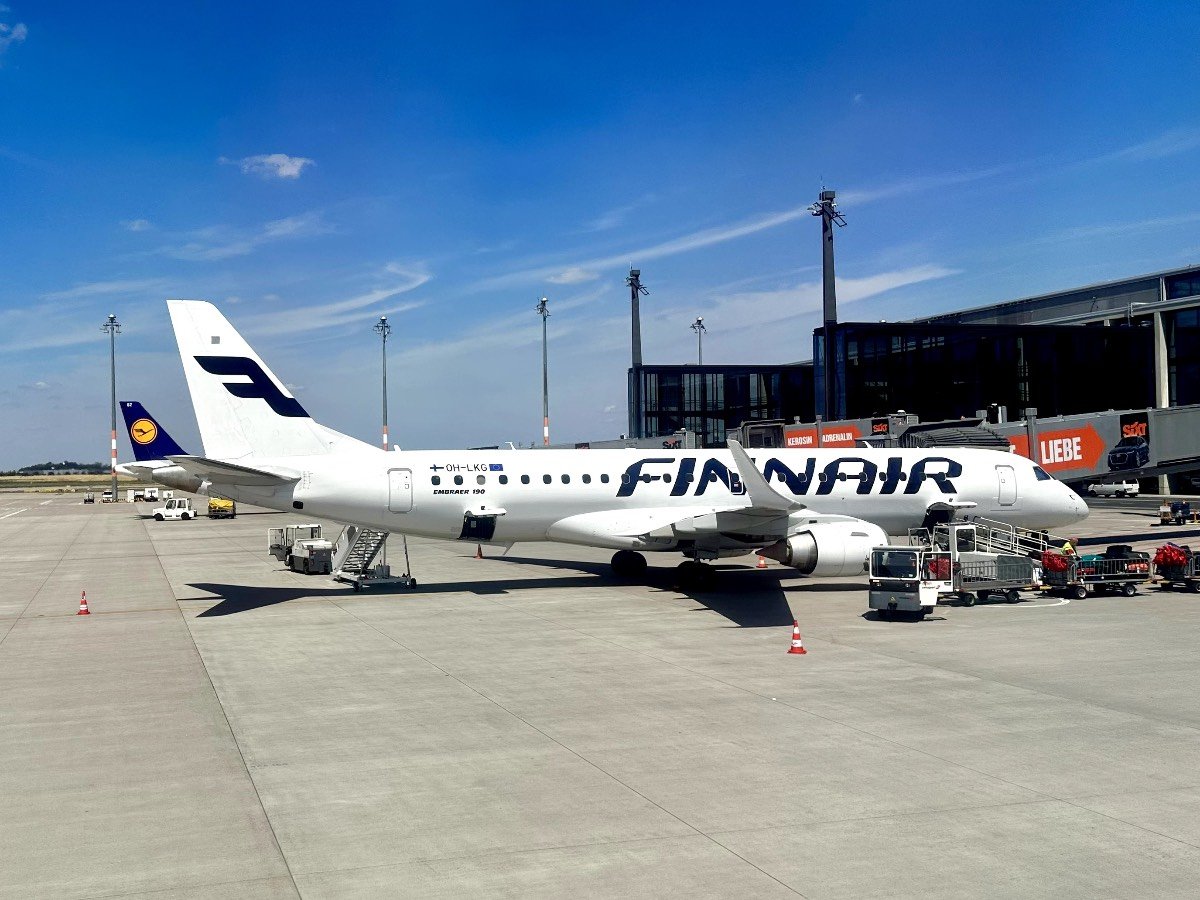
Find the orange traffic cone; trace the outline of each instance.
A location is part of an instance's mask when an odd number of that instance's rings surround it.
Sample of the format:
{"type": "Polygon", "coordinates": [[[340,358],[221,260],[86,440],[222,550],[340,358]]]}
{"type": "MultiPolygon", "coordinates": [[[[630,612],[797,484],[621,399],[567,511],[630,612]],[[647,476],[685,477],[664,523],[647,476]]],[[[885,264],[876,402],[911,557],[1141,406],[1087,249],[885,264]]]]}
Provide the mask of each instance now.
{"type": "Polygon", "coordinates": [[[792,639],[790,648],[788,654],[806,654],[807,650],[803,646],[800,630],[798,625],[798,621],[794,620],[792,639]]]}
{"type": "Polygon", "coordinates": [[[79,609],[76,615],[90,615],[90,611],[88,607],[86,596],[86,591],[82,591],[79,609]]]}
{"type": "Polygon", "coordinates": [[[768,568],[765,557],[759,554],[757,559],[756,569],[764,569],[768,568]]]}
{"type": "Polygon", "coordinates": [[[476,559],[484,559],[482,552],[481,544],[477,544],[477,549],[476,553],[474,557],[476,559]]]}

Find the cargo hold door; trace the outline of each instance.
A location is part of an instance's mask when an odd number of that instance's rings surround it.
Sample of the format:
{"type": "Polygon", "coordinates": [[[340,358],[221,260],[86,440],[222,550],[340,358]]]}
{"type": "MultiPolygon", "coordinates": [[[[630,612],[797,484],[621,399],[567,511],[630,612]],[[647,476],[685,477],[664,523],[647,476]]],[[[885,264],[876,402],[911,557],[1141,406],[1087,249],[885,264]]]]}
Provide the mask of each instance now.
{"type": "Polygon", "coordinates": [[[998,481],[998,498],[1001,506],[1013,506],[1017,499],[1017,485],[1014,467],[1007,465],[997,465],[996,470],[998,481]]]}
{"type": "Polygon", "coordinates": [[[410,469],[392,469],[388,471],[389,489],[388,509],[394,513],[405,513],[411,510],[413,505],[412,488],[412,473],[410,469]]]}

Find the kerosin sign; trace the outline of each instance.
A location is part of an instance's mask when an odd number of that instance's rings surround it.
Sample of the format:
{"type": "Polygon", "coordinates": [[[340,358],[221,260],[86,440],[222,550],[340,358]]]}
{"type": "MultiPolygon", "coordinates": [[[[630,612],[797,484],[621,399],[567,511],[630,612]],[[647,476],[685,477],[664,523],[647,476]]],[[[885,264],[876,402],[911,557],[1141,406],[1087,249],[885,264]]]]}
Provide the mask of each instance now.
{"type": "MultiPolygon", "coordinates": [[[[836,425],[824,428],[821,433],[821,447],[854,447],[861,436],[859,429],[853,425],[836,425]]],[[[817,447],[817,432],[815,428],[787,428],[784,434],[786,447],[796,449],[808,449],[817,447]]]]}

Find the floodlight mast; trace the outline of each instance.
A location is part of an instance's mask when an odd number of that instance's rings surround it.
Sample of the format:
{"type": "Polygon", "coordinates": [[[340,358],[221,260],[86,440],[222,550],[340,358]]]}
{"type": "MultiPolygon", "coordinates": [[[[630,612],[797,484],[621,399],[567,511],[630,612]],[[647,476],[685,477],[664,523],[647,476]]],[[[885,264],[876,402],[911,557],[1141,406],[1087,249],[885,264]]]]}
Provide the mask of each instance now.
{"type": "Polygon", "coordinates": [[[631,437],[642,437],[642,371],[642,351],[640,313],[640,297],[650,292],[640,282],[640,269],[631,268],[625,283],[630,287],[632,332],[631,338],[631,381],[628,402],[629,433],[631,437]]]}
{"type": "Polygon", "coordinates": [[[111,430],[110,434],[111,450],[111,458],[110,469],[112,502],[116,503],[118,499],[117,474],[117,445],[115,365],[115,335],[121,333],[121,326],[114,314],[110,314],[100,329],[109,333],[110,341],[110,372],[111,394],[111,430]]]}
{"type": "Polygon", "coordinates": [[[549,446],[548,387],[548,355],[547,320],[550,314],[548,310],[548,298],[541,297],[535,311],[542,317],[542,358],[543,392],[543,438],[544,446],[549,446]]]}
{"type": "Polygon", "coordinates": [[[379,321],[372,330],[381,335],[382,342],[382,444],[384,451],[389,450],[387,387],[387,363],[386,350],[387,340],[392,330],[385,316],[381,316],[379,321]]]}
{"type": "Polygon", "coordinates": [[[827,421],[838,418],[840,413],[835,409],[836,395],[834,381],[833,342],[834,332],[837,320],[835,284],[833,225],[844,227],[847,221],[837,208],[835,191],[823,189],[815,203],[807,208],[813,216],[820,216],[822,223],[822,251],[824,355],[823,365],[824,385],[824,415],[827,421]]]}
{"type": "Polygon", "coordinates": [[[706,331],[703,321],[703,317],[699,317],[691,324],[690,328],[696,332],[698,344],[698,365],[703,367],[703,356],[702,345],[703,335],[706,331]]]}

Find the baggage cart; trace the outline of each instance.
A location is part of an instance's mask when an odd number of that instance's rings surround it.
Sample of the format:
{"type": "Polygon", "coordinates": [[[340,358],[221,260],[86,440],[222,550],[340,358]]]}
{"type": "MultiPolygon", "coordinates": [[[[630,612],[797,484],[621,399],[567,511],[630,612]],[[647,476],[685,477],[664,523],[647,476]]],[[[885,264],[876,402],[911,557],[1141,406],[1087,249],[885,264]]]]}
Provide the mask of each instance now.
{"type": "Polygon", "coordinates": [[[1126,596],[1134,596],[1137,592],[1137,585],[1152,581],[1152,570],[1148,554],[1133,552],[1127,546],[1109,547],[1105,555],[1074,556],[1048,552],[1043,557],[1044,570],[1043,579],[1048,586],[1067,597],[1083,600],[1090,593],[1118,592],[1126,596]]]}

